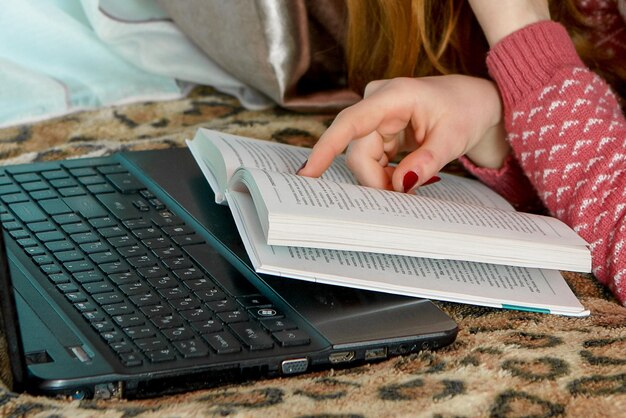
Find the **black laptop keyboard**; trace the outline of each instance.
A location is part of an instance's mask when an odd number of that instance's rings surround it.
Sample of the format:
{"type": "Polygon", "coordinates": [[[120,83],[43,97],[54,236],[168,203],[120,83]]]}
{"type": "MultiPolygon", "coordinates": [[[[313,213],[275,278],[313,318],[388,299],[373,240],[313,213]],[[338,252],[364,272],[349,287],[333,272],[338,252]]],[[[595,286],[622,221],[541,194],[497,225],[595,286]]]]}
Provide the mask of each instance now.
{"type": "Polygon", "coordinates": [[[7,173],[0,171],[0,218],[4,229],[28,255],[68,303],[72,305],[111,348],[125,366],[174,361],[178,359],[217,356],[251,350],[264,350],[310,344],[310,337],[260,294],[234,294],[219,283],[221,273],[210,271],[190,256],[186,248],[203,243],[204,239],[167,207],[120,164],[110,164],[72,168],[59,163],[40,171],[7,173]]]}

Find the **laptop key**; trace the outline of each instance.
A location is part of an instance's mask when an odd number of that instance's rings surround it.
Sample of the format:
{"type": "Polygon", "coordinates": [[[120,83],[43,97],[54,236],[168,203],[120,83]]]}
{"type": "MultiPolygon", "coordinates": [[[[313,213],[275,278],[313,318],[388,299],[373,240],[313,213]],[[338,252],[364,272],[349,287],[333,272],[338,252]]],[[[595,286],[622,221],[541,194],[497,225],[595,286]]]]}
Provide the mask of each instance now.
{"type": "Polygon", "coordinates": [[[213,319],[205,319],[207,320],[202,320],[191,322],[191,325],[194,330],[200,334],[208,334],[217,332],[223,329],[222,323],[220,321],[213,319]]]}
{"type": "Polygon", "coordinates": [[[172,311],[168,314],[160,316],[154,316],[150,317],[151,322],[158,328],[162,330],[165,329],[178,327],[182,326],[184,322],[180,316],[172,311]]]}
{"type": "Polygon", "coordinates": [[[83,284],[83,287],[86,292],[93,296],[99,294],[113,292],[115,289],[110,283],[103,281],[99,282],[92,282],[83,284]]]}
{"type": "Polygon", "coordinates": [[[103,228],[117,225],[117,221],[110,216],[106,215],[105,216],[91,219],[89,219],[89,222],[93,228],[103,228]]]}
{"type": "MultiPolygon", "coordinates": [[[[34,256],[44,254],[45,252],[42,247],[35,245],[31,246],[24,247],[24,251],[31,256],[34,256]]],[[[24,246],[21,242],[17,242],[22,246],[24,246]]]]}
{"type": "Polygon", "coordinates": [[[88,302],[83,302],[75,303],[74,305],[77,310],[82,313],[87,312],[92,312],[96,311],[96,307],[92,302],[86,301],[88,302]]]}
{"type": "Polygon", "coordinates": [[[148,252],[147,251],[144,247],[137,245],[130,245],[128,246],[121,247],[116,249],[122,257],[126,258],[135,257],[139,256],[144,255],[148,252]]]}
{"type": "Polygon", "coordinates": [[[229,325],[238,338],[251,350],[261,350],[273,348],[274,343],[271,337],[266,333],[264,329],[254,323],[246,322],[240,322],[229,325]]]}
{"type": "Polygon", "coordinates": [[[70,241],[63,239],[60,240],[48,242],[45,243],[46,248],[52,252],[55,253],[62,251],[68,250],[72,250],[75,248],[74,244],[70,241]]]}
{"type": "Polygon", "coordinates": [[[104,276],[100,273],[96,271],[92,270],[93,271],[84,271],[75,273],[72,275],[76,280],[82,284],[93,282],[102,281],[104,280],[104,276]]]}
{"type": "Polygon", "coordinates": [[[210,289],[202,289],[193,293],[204,302],[217,301],[222,300],[226,298],[226,293],[221,290],[216,288],[210,289]]]}
{"type": "Polygon", "coordinates": [[[109,279],[118,285],[133,283],[137,283],[140,279],[138,275],[134,272],[127,272],[117,273],[109,275],[109,279]]]}
{"type": "Polygon", "coordinates": [[[39,202],[40,206],[44,209],[44,211],[50,215],[55,216],[53,215],[67,214],[72,212],[72,209],[62,200],[57,198],[55,199],[50,199],[39,202]]]}
{"type": "MultiPolygon", "coordinates": [[[[185,281],[187,285],[191,280],[196,280],[195,284],[194,286],[198,289],[206,287],[203,283],[213,283],[208,278],[204,277],[204,273],[200,270],[192,266],[190,266],[183,268],[177,268],[172,271],[179,279],[185,281]]],[[[175,264],[168,261],[171,259],[164,260],[164,264],[175,264]]],[[[190,287],[189,285],[186,286],[190,287]]]]}
{"type": "Polygon", "coordinates": [[[120,332],[116,330],[111,330],[113,331],[104,331],[100,333],[101,337],[106,341],[110,343],[115,342],[122,341],[125,339],[124,338],[120,332]]]}
{"type": "Polygon", "coordinates": [[[38,222],[46,221],[48,219],[46,214],[42,211],[34,204],[30,202],[26,202],[24,203],[16,203],[8,205],[10,208],[21,221],[25,223],[38,222]]]}
{"type": "Polygon", "coordinates": [[[235,311],[219,312],[217,313],[217,317],[224,322],[229,324],[248,321],[249,317],[247,313],[241,310],[233,310],[235,311]]]}
{"type": "Polygon", "coordinates": [[[185,358],[205,357],[209,355],[209,349],[208,345],[196,338],[191,339],[183,341],[175,341],[172,343],[174,346],[181,354],[185,358]]]}
{"type": "Polygon", "coordinates": [[[108,322],[106,317],[101,312],[97,310],[92,310],[94,311],[87,311],[83,313],[83,315],[89,322],[94,323],[108,322]]]}
{"type": "Polygon", "coordinates": [[[120,358],[121,361],[124,366],[131,367],[140,366],[143,362],[143,361],[139,354],[134,352],[124,352],[119,354],[120,358]]]}
{"type": "Polygon", "coordinates": [[[123,272],[127,272],[129,269],[129,267],[127,263],[122,261],[108,263],[100,265],[99,266],[105,274],[114,274],[123,272]]]}
{"type": "Polygon", "coordinates": [[[82,260],[83,258],[83,253],[79,251],[73,250],[68,250],[64,251],[59,251],[54,253],[55,258],[59,261],[63,263],[68,262],[82,260]]]}
{"type": "Polygon", "coordinates": [[[179,283],[172,276],[167,275],[160,277],[154,277],[147,279],[147,282],[153,287],[158,290],[159,289],[178,287],[179,283]]]}
{"type": "Polygon", "coordinates": [[[89,232],[90,230],[89,226],[86,223],[82,222],[79,222],[75,223],[70,223],[62,225],[61,228],[63,230],[69,235],[77,233],[89,232]]]}
{"type": "Polygon", "coordinates": [[[57,288],[63,293],[74,293],[80,291],[79,287],[75,284],[70,282],[66,283],[61,283],[57,285],[57,288]]]}
{"type": "Polygon", "coordinates": [[[66,293],[65,296],[68,300],[72,302],[72,303],[85,302],[88,300],[85,294],[81,292],[74,292],[70,293],[66,293]]]}
{"type": "Polygon", "coordinates": [[[193,331],[189,328],[185,326],[180,326],[180,327],[164,329],[162,331],[165,336],[171,341],[175,341],[186,340],[190,339],[194,337],[193,331]]]}
{"type": "Polygon", "coordinates": [[[138,339],[133,342],[144,352],[156,350],[162,350],[168,348],[167,342],[162,339],[155,337],[149,337],[151,338],[138,339]]]}
{"type": "Polygon", "coordinates": [[[173,349],[169,348],[164,349],[151,351],[146,352],[145,355],[149,358],[151,362],[157,363],[162,362],[172,361],[176,359],[176,356],[173,349]]]}
{"type": "Polygon", "coordinates": [[[123,221],[131,219],[141,218],[142,216],[141,212],[133,205],[133,196],[124,195],[117,193],[108,193],[106,194],[98,194],[97,198],[114,216],[123,221]]]}
{"type": "Polygon", "coordinates": [[[120,294],[116,292],[100,293],[96,295],[93,295],[93,300],[95,300],[97,304],[102,305],[109,305],[113,303],[124,302],[124,297],[120,294]]]}
{"type": "Polygon", "coordinates": [[[190,322],[207,320],[212,318],[211,312],[204,308],[198,308],[196,309],[184,310],[180,312],[181,316],[190,322]]]}
{"type": "Polygon", "coordinates": [[[110,346],[115,352],[119,354],[132,352],[133,348],[129,342],[125,341],[119,341],[117,342],[111,343],[110,346]]]}
{"type": "Polygon", "coordinates": [[[48,264],[46,265],[42,265],[40,268],[43,273],[47,274],[47,275],[60,273],[62,271],[60,267],[58,265],[54,264],[48,264]]]}
{"type": "Polygon", "coordinates": [[[156,336],[158,334],[156,328],[150,325],[141,325],[137,326],[133,326],[129,327],[123,329],[127,336],[134,340],[135,339],[139,339],[156,336]]]}
{"type": "Polygon", "coordinates": [[[247,308],[254,307],[259,307],[270,306],[271,302],[265,297],[260,295],[247,295],[249,296],[239,297],[238,300],[243,306],[247,308]]]}
{"type": "Polygon", "coordinates": [[[111,174],[107,175],[108,180],[120,191],[125,194],[135,192],[145,188],[145,186],[140,182],[134,176],[129,173],[120,173],[116,174],[111,174]]]}
{"type": "Polygon", "coordinates": [[[114,331],[114,326],[108,321],[98,321],[96,322],[92,322],[92,327],[101,333],[114,331]]]}
{"type": "Polygon", "coordinates": [[[272,334],[277,341],[284,347],[291,346],[297,346],[306,345],[311,342],[310,337],[303,331],[299,329],[294,329],[292,330],[287,330],[276,332],[272,334]]]}
{"type": "Polygon", "coordinates": [[[119,258],[116,253],[115,253],[111,251],[102,251],[104,252],[92,253],[88,257],[96,264],[103,264],[112,262],[119,261],[119,258]]]}
{"type": "Polygon", "coordinates": [[[79,216],[74,213],[63,213],[65,214],[61,214],[53,216],[54,221],[61,225],[69,223],[73,223],[78,222],[81,220],[79,216]]]}
{"type": "Polygon", "coordinates": [[[152,217],[152,221],[159,226],[170,226],[183,224],[185,222],[179,216],[175,215],[168,210],[164,210],[159,212],[152,217]]]}
{"type": "Polygon", "coordinates": [[[238,310],[239,306],[234,300],[228,299],[221,300],[211,301],[205,304],[214,312],[222,312],[233,311],[238,310]]]}
{"type": "Polygon", "coordinates": [[[204,238],[198,234],[193,234],[187,235],[173,236],[172,239],[176,244],[183,246],[187,245],[191,245],[203,243],[205,242],[204,238]]]}
{"type": "Polygon", "coordinates": [[[116,191],[115,190],[112,186],[107,183],[102,183],[104,184],[87,185],[87,189],[92,193],[95,195],[100,194],[108,193],[112,193],[116,191]]]}
{"type": "Polygon", "coordinates": [[[295,323],[289,319],[283,318],[267,318],[269,319],[264,319],[260,321],[263,326],[269,331],[272,332],[295,329],[297,327],[295,323]]]}
{"type": "Polygon", "coordinates": [[[129,297],[129,298],[136,306],[140,307],[145,306],[154,305],[160,302],[161,300],[156,294],[150,291],[146,293],[134,295],[129,297]]]}
{"type": "Polygon", "coordinates": [[[113,319],[117,325],[124,328],[127,327],[131,327],[145,324],[145,320],[143,316],[144,315],[130,314],[121,315],[113,316],[113,319]]]}
{"type": "MultiPolygon", "coordinates": [[[[149,318],[167,317],[173,313],[172,308],[164,303],[158,303],[160,304],[141,307],[140,306],[140,310],[149,318]]],[[[154,324],[158,326],[160,325],[154,324]]]]}
{"type": "Polygon", "coordinates": [[[121,302],[123,303],[116,303],[107,305],[103,305],[103,309],[111,316],[132,313],[135,311],[133,306],[127,303],[121,302]]]}
{"type": "Polygon", "coordinates": [[[200,300],[192,296],[171,300],[169,302],[175,309],[179,311],[184,310],[198,308],[201,306],[200,300]]]}
{"type": "Polygon", "coordinates": [[[225,332],[219,332],[215,333],[209,334],[203,336],[203,337],[213,349],[218,354],[222,354],[233,353],[241,351],[241,344],[237,341],[235,337],[229,333],[225,332]]]}

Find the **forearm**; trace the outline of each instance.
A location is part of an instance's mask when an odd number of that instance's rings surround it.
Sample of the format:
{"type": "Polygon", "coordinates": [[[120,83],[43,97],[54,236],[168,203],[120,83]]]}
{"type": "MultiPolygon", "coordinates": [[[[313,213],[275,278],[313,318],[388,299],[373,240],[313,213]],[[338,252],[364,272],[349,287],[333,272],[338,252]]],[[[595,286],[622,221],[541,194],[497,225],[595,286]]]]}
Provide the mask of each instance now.
{"type": "Polygon", "coordinates": [[[529,26],[502,40],[491,51],[487,61],[490,72],[499,87],[503,100],[506,130],[515,156],[546,207],[551,213],[571,226],[591,244],[594,272],[597,278],[611,288],[622,302],[626,304],[626,277],[626,252],[621,250],[626,236],[626,207],[623,193],[626,188],[626,146],[626,121],[614,96],[603,81],[582,64],[565,30],[558,23],[546,22],[529,26]]]}

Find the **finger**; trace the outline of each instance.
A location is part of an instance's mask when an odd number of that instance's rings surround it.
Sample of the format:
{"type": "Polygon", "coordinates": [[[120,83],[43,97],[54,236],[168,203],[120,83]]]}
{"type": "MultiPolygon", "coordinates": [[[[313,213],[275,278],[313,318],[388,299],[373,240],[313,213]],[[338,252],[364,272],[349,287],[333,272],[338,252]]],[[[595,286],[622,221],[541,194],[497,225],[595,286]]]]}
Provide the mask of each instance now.
{"type": "Polygon", "coordinates": [[[363,97],[366,98],[370,96],[376,92],[380,90],[389,83],[389,80],[376,80],[369,82],[366,86],[364,92],[363,97]]]}
{"type": "Polygon", "coordinates": [[[419,148],[405,156],[397,166],[392,178],[393,190],[399,191],[408,192],[430,181],[446,164],[459,156],[460,152],[457,148],[454,137],[446,139],[434,136],[425,141],[419,148]]]}
{"type": "Polygon", "coordinates": [[[387,163],[394,159],[405,140],[406,134],[405,129],[395,134],[389,135],[381,135],[383,138],[383,149],[384,153],[387,158],[387,163]]]}
{"type": "Polygon", "coordinates": [[[346,155],[346,163],[358,182],[363,185],[371,187],[382,188],[389,188],[391,178],[390,178],[385,169],[388,164],[388,158],[384,151],[383,142],[378,134],[375,132],[367,136],[354,141],[349,145],[346,155]]]}

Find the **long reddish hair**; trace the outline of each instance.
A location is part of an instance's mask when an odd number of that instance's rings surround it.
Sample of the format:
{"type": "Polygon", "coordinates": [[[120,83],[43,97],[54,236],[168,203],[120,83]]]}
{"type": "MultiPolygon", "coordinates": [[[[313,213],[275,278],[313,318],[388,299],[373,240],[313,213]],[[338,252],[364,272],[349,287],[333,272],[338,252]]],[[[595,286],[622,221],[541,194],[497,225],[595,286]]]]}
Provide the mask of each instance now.
{"type": "MultiPolygon", "coordinates": [[[[361,93],[368,81],[403,76],[420,76],[459,73],[486,77],[485,55],[488,50],[488,44],[466,0],[347,0],[348,24],[346,38],[346,57],[349,85],[356,91],[361,93]]],[[[618,62],[604,51],[593,47],[586,34],[594,29],[576,7],[575,0],[551,0],[550,5],[551,17],[566,27],[583,61],[607,80],[621,97],[626,97],[624,60],[618,62]]]]}

